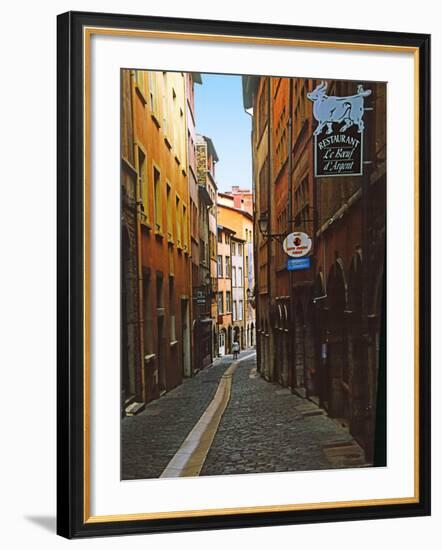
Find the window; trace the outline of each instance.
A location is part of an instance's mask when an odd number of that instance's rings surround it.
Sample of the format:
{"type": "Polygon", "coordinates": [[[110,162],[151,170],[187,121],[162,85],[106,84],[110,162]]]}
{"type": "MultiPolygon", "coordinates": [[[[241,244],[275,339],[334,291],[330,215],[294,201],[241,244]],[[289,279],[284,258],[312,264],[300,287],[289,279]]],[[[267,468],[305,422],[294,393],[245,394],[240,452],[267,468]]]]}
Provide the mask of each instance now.
{"type": "Polygon", "coordinates": [[[190,199],[191,209],[191,235],[195,238],[198,234],[198,212],[197,207],[195,203],[192,199],[190,199]]]}
{"type": "Polygon", "coordinates": [[[223,313],[223,292],[218,292],[218,315],[222,315],[223,313]]]}
{"type": "Polygon", "coordinates": [[[257,118],[258,126],[258,139],[260,138],[263,132],[264,128],[267,123],[268,113],[269,89],[269,79],[265,79],[259,98],[258,111],[258,120],[257,118]]]}
{"type": "Polygon", "coordinates": [[[236,266],[233,266],[232,269],[232,286],[236,286],[236,266]]]}
{"type": "Polygon", "coordinates": [[[176,196],[176,225],[177,231],[176,229],[177,246],[181,248],[182,246],[182,215],[181,217],[182,212],[180,206],[180,200],[178,196],[176,196]]]}
{"type": "Polygon", "coordinates": [[[210,232],[209,238],[210,244],[210,246],[211,258],[216,259],[216,249],[217,251],[216,242],[216,237],[214,233],[210,232]]]}
{"type": "Polygon", "coordinates": [[[168,121],[167,117],[168,117],[167,94],[167,72],[163,72],[163,93],[162,97],[163,123],[163,129],[166,140],[167,139],[168,131],[168,121]]]}
{"type": "Polygon", "coordinates": [[[180,158],[184,164],[185,161],[185,157],[184,152],[186,144],[185,137],[185,129],[184,116],[184,112],[182,108],[180,106],[180,120],[179,124],[180,128],[179,152],[179,154],[180,158]]]}
{"type": "Polygon", "coordinates": [[[308,219],[309,198],[308,185],[308,179],[306,176],[302,181],[295,191],[294,204],[295,219],[297,219],[300,231],[305,229],[305,225],[304,220],[308,219]]]}
{"type": "Polygon", "coordinates": [[[238,320],[237,319],[237,301],[234,300],[233,302],[232,319],[234,321],[238,320]]]}
{"type": "Polygon", "coordinates": [[[179,153],[178,148],[179,148],[178,141],[178,135],[177,137],[178,129],[177,110],[177,98],[176,93],[174,88],[172,86],[172,91],[173,109],[172,113],[173,119],[175,122],[172,127],[173,127],[173,144],[175,152],[175,156],[178,157],[179,153]]]}
{"type": "Polygon", "coordinates": [[[169,274],[172,278],[174,275],[174,253],[173,246],[168,246],[169,267],[169,274]]]}
{"type": "Polygon", "coordinates": [[[184,249],[187,253],[189,250],[189,243],[188,230],[188,226],[187,211],[186,206],[183,205],[182,213],[183,233],[183,241],[184,249]]]}
{"type": "Polygon", "coordinates": [[[158,112],[158,108],[157,101],[158,101],[156,89],[157,79],[157,73],[152,71],[148,71],[149,96],[149,106],[152,114],[159,126],[158,112]]]}
{"type": "Polygon", "coordinates": [[[166,186],[167,192],[166,190],[167,196],[166,194],[167,206],[167,234],[168,240],[169,242],[173,242],[173,221],[172,202],[172,197],[171,188],[169,183],[167,183],[166,186]]]}
{"type": "Polygon", "coordinates": [[[225,237],[225,243],[228,245],[230,242],[230,237],[226,232],[225,237]]]}
{"type": "Polygon", "coordinates": [[[156,307],[159,308],[163,308],[163,278],[162,274],[157,274],[156,283],[156,307]]]}
{"type": "Polygon", "coordinates": [[[207,260],[206,251],[206,246],[203,240],[201,238],[200,241],[199,249],[200,253],[200,262],[204,264],[206,264],[207,260]]]}
{"type": "Polygon", "coordinates": [[[232,254],[233,256],[236,255],[236,243],[234,242],[231,243],[232,254]]]}
{"type": "Polygon", "coordinates": [[[175,301],[174,282],[173,278],[169,278],[169,304],[170,326],[170,342],[176,341],[176,328],[175,305],[175,301]]]}
{"type": "Polygon", "coordinates": [[[242,320],[243,318],[243,301],[241,300],[239,301],[238,316],[238,320],[242,320]]]}
{"type": "Polygon", "coordinates": [[[144,275],[143,276],[143,310],[144,332],[144,356],[151,354],[153,349],[152,327],[152,323],[153,313],[151,308],[150,287],[150,278],[144,275]]]}
{"type": "Polygon", "coordinates": [[[162,208],[161,193],[160,176],[160,172],[154,167],[153,171],[154,175],[154,206],[155,226],[155,230],[160,233],[162,229],[162,208]]]}
{"type": "Polygon", "coordinates": [[[135,70],[135,83],[137,88],[141,95],[142,100],[144,105],[148,102],[149,94],[147,79],[147,71],[139,70],[135,70]]]}
{"type": "Polygon", "coordinates": [[[222,257],[223,256],[219,255],[217,257],[217,275],[219,278],[223,277],[223,268],[222,257]]]}
{"type": "Polygon", "coordinates": [[[243,285],[243,271],[242,267],[238,267],[238,274],[237,285],[238,287],[242,287],[243,285]]]}
{"type": "Polygon", "coordinates": [[[219,347],[222,348],[225,346],[225,334],[222,330],[219,334],[219,347]]]}
{"type": "Polygon", "coordinates": [[[243,245],[240,243],[238,243],[238,255],[241,256],[243,255],[243,245]]]}
{"type": "Polygon", "coordinates": [[[223,241],[222,237],[222,233],[219,229],[217,235],[218,239],[218,243],[222,243],[223,241]]]}
{"type": "Polygon", "coordinates": [[[267,157],[261,168],[259,172],[259,180],[258,178],[259,186],[259,206],[260,212],[264,212],[268,210],[268,188],[269,186],[268,182],[269,176],[269,161],[267,157]]]}
{"type": "Polygon", "coordinates": [[[230,291],[226,291],[226,312],[230,313],[231,311],[231,293],[230,291]]]}
{"type": "Polygon", "coordinates": [[[249,258],[247,255],[245,259],[246,265],[246,273],[248,277],[249,269],[249,258]]]}
{"type": "Polygon", "coordinates": [[[141,209],[143,212],[142,220],[147,224],[149,219],[148,212],[148,182],[147,178],[146,157],[142,150],[138,147],[138,169],[140,190],[141,204],[141,209]]]}
{"type": "Polygon", "coordinates": [[[231,257],[227,256],[225,258],[225,277],[228,278],[229,278],[231,274],[230,271],[230,258],[231,257]]]}

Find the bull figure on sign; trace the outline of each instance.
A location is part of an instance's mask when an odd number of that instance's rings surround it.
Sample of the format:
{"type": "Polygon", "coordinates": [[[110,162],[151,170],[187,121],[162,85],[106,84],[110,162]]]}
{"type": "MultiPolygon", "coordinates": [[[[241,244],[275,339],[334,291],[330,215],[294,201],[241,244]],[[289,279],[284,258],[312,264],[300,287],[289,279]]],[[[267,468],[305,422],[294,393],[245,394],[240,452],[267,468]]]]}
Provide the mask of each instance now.
{"type": "Polygon", "coordinates": [[[318,136],[326,125],[327,127],[326,135],[333,133],[332,124],[344,122],[344,125],[340,129],[341,133],[345,131],[354,124],[358,126],[358,132],[362,133],[364,126],[363,120],[364,108],[364,97],[371,95],[371,90],[364,90],[362,85],[358,85],[356,95],[341,97],[326,95],[327,83],[322,81],[312,92],[307,93],[307,97],[314,103],[313,108],[313,114],[318,123],[318,125],[313,134],[318,136]]]}

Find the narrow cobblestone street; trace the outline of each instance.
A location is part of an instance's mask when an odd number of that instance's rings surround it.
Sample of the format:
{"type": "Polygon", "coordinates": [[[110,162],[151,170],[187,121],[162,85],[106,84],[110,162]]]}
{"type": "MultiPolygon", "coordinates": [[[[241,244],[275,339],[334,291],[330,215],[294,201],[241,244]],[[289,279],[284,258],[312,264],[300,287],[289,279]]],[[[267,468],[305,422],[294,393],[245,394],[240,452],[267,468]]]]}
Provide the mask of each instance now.
{"type": "MultiPolygon", "coordinates": [[[[233,377],[230,398],[202,467],[201,475],[241,474],[255,472],[274,472],[323,469],[342,467],[359,467],[364,465],[363,452],[344,428],[324,414],[322,410],[309,401],[299,397],[278,385],[264,381],[256,371],[256,353],[248,351],[242,353],[233,377]]],[[[213,399],[219,383],[226,370],[232,363],[232,356],[225,356],[213,365],[159,399],[149,404],[143,412],[136,416],[125,418],[122,423],[122,479],[156,478],[160,476],[213,399]]]]}

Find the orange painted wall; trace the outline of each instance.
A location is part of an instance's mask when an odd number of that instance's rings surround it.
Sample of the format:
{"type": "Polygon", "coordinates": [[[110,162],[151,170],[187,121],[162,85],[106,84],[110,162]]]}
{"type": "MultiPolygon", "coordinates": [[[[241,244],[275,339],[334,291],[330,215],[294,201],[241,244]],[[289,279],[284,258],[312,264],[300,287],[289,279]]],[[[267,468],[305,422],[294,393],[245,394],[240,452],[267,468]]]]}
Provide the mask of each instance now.
{"type": "Polygon", "coordinates": [[[157,72],[150,75],[147,71],[137,71],[133,89],[134,99],[134,127],[136,143],[146,157],[146,181],[141,193],[143,200],[144,214],[142,226],[142,261],[144,284],[144,303],[148,303],[145,318],[145,354],[155,354],[156,358],[145,366],[145,375],[149,399],[157,396],[161,390],[169,390],[182,381],[184,368],[183,356],[184,352],[181,316],[182,299],[191,300],[190,266],[190,219],[187,151],[186,144],[187,135],[185,89],[185,81],[181,73],[167,73],[157,72]],[[155,226],[154,193],[154,168],[159,171],[161,226],[155,226]],[[158,299],[157,274],[162,274],[162,300],[158,299]],[[166,184],[170,187],[171,206],[168,225],[167,195],[166,184]],[[158,329],[161,322],[163,326],[163,340],[159,341],[158,329]],[[162,353],[163,375],[159,370],[159,357],[162,353]],[[173,329],[173,316],[175,316],[175,335],[173,329]],[[179,199],[179,211],[175,208],[179,199]],[[187,212],[184,216],[183,206],[187,212]]]}

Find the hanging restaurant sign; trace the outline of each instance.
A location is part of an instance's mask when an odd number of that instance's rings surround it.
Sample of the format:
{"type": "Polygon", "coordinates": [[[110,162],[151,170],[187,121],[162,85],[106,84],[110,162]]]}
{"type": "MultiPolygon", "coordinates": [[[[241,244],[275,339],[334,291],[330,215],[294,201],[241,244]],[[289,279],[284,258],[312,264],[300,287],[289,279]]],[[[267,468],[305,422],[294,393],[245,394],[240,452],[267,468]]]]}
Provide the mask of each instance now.
{"type": "Polygon", "coordinates": [[[293,232],[288,235],[284,240],[283,244],[283,248],[287,255],[298,258],[307,255],[310,251],[312,247],[312,242],[310,238],[306,233],[300,232],[293,232]]]}
{"type": "Polygon", "coordinates": [[[362,85],[358,85],[355,95],[340,97],[326,95],[327,83],[322,82],[311,92],[307,93],[307,98],[313,102],[313,114],[318,123],[314,133],[314,160],[316,177],[351,176],[358,176],[363,174],[364,98],[371,94],[371,90],[364,90],[362,85]]]}

